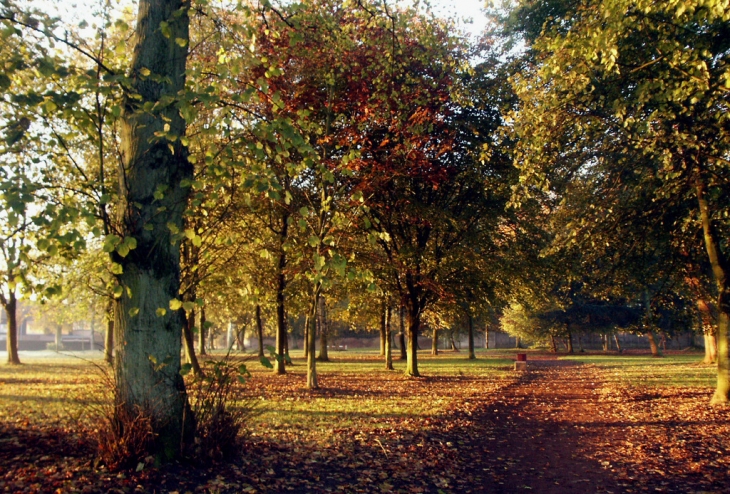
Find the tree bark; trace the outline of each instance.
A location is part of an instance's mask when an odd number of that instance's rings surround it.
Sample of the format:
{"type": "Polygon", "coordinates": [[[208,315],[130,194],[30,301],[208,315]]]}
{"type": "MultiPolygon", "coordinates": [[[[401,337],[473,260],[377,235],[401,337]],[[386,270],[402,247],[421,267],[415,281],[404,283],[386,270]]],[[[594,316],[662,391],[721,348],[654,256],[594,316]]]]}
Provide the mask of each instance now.
{"type": "Polygon", "coordinates": [[[114,357],[113,353],[114,341],[114,318],[113,314],[109,314],[107,324],[105,336],[104,355],[104,359],[108,364],[113,365],[113,361],[114,357]]]}
{"type": "Polygon", "coordinates": [[[618,353],[620,354],[622,353],[622,349],[619,338],[618,333],[614,333],[614,339],[617,349],[618,353]]]}
{"type": "Polygon", "coordinates": [[[385,356],[386,348],[386,305],[384,301],[381,308],[380,323],[379,331],[380,349],[379,356],[384,357],[385,356]]]}
{"type": "Polygon", "coordinates": [[[307,357],[307,389],[319,389],[316,368],[316,360],[315,356],[316,348],[316,327],[317,309],[320,287],[315,285],[315,287],[310,305],[308,317],[308,335],[307,344],[308,348],[307,357]]]}
{"type": "Polygon", "coordinates": [[[567,339],[567,351],[569,354],[573,354],[574,352],[572,337],[572,334],[570,330],[570,325],[566,323],[567,339]]]}
{"type": "Polygon", "coordinates": [[[515,336],[515,347],[516,349],[520,349],[521,347],[521,339],[518,335],[516,338],[515,336]]]}
{"type": "Polygon", "coordinates": [[[703,333],[704,341],[705,356],[702,363],[707,364],[712,364],[716,363],[717,355],[717,345],[716,340],[714,334],[703,333]]]}
{"type": "Polygon", "coordinates": [[[438,346],[439,330],[435,327],[432,331],[432,342],[431,355],[435,355],[434,356],[438,355],[438,346]]]}
{"type": "Polygon", "coordinates": [[[200,326],[198,336],[198,353],[202,356],[207,355],[206,348],[206,320],[205,307],[201,307],[200,314],[200,326]]]}
{"type": "Polygon", "coordinates": [[[328,341],[327,339],[328,335],[327,312],[324,297],[320,296],[319,299],[319,313],[318,317],[320,338],[320,351],[317,360],[321,362],[329,362],[328,353],[328,341]]]}
{"type": "Polygon", "coordinates": [[[385,366],[386,370],[393,370],[392,355],[392,341],[391,320],[392,310],[390,304],[387,304],[385,312],[385,331],[386,335],[385,344],[385,366]]]}
{"type": "Polygon", "coordinates": [[[308,358],[309,350],[309,325],[310,327],[309,321],[310,313],[308,308],[305,318],[303,341],[303,347],[305,360],[308,358]]]}
{"type": "Polygon", "coordinates": [[[730,286],[728,262],[721,250],[717,232],[713,224],[706,195],[706,186],[702,178],[698,176],[696,184],[697,195],[705,245],[718,292],[717,306],[719,314],[716,336],[717,346],[717,359],[718,373],[716,390],[711,400],[711,404],[725,404],[730,402],[730,351],[728,338],[730,334],[730,286]]]}
{"type": "Polygon", "coordinates": [[[453,329],[449,330],[449,338],[451,350],[455,352],[459,352],[459,350],[457,347],[455,342],[453,329]]]}
{"type": "Polygon", "coordinates": [[[468,315],[468,360],[472,360],[476,359],[475,353],[474,334],[474,329],[473,318],[470,312],[468,315]]]}
{"type": "Polygon", "coordinates": [[[659,349],[656,342],[653,331],[647,331],[646,335],[648,339],[652,356],[657,357],[661,356],[659,349]]]}
{"type": "Polygon", "coordinates": [[[14,290],[10,290],[7,299],[4,295],[2,298],[2,304],[6,312],[7,318],[7,326],[6,345],[8,357],[7,358],[7,363],[11,365],[20,365],[21,363],[18,352],[18,335],[17,312],[17,299],[14,290]]]}
{"type": "Polygon", "coordinates": [[[194,375],[199,376],[203,375],[202,369],[197,358],[194,346],[194,336],[195,310],[191,310],[188,315],[183,330],[183,336],[185,352],[187,363],[191,364],[194,375]]]}
{"type": "Polygon", "coordinates": [[[557,353],[557,346],[556,341],[554,335],[551,334],[550,336],[551,348],[551,352],[556,353],[557,353]]]}
{"type": "Polygon", "coordinates": [[[156,438],[155,451],[160,460],[171,460],[180,456],[184,444],[193,431],[183,380],[180,374],[180,337],[185,321],[184,312],[177,310],[159,316],[156,310],[169,308],[170,301],[179,297],[180,279],[180,250],[178,241],[173,241],[172,230],[183,231],[182,215],[187,203],[189,188],[180,184],[193,178],[193,168],[181,139],[167,140],[159,135],[184,136],[185,124],[175,100],[184,88],[189,35],[188,4],[180,0],[139,0],[135,42],[132,58],[130,89],[124,103],[120,132],[122,155],[119,183],[120,196],[118,226],[124,238],[134,238],[137,246],[122,257],[118,251],[111,254],[113,260],[122,266],[123,272],[117,279],[124,290],[115,306],[115,329],[117,333],[116,382],[117,408],[123,412],[120,418],[142,414],[151,417],[156,438]],[[152,111],[142,109],[144,104],[154,105],[162,100],[166,102],[152,111]],[[162,35],[161,22],[166,22],[169,31],[162,35]],[[158,199],[154,196],[164,190],[164,198],[158,199]]]}
{"type": "Polygon", "coordinates": [[[277,268],[276,309],[277,319],[276,342],[276,348],[277,358],[275,364],[274,372],[279,375],[286,374],[286,362],[284,356],[288,355],[287,346],[287,326],[285,304],[285,291],[287,284],[285,269],[287,263],[286,254],[284,250],[284,244],[288,235],[288,213],[285,209],[282,218],[279,252],[279,260],[277,268]]]}
{"type": "Polygon", "coordinates": [[[416,295],[411,295],[407,307],[407,356],[406,375],[414,377],[420,377],[418,369],[417,353],[418,349],[418,336],[420,328],[420,309],[416,295]]]}
{"type": "Polygon", "coordinates": [[[261,306],[257,303],[255,310],[255,320],[257,333],[258,345],[258,357],[264,357],[265,355],[263,339],[263,326],[261,314],[261,306]]]}
{"type": "Polygon", "coordinates": [[[399,310],[399,347],[400,353],[399,360],[407,360],[406,336],[405,321],[405,307],[400,305],[399,310]]]}
{"type": "Polygon", "coordinates": [[[489,349],[489,326],[488,323],[485,327],[485,343],[484,347],[485,349],[489,349]]]}

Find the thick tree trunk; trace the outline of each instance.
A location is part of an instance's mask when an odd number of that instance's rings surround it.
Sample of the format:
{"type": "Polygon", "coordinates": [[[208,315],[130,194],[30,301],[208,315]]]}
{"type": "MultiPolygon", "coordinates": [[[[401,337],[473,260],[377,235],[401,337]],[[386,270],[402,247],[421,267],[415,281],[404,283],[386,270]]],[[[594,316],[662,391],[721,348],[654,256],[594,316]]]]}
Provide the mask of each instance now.
{"type": "Polygon", "coordinates": [[[194,336],[195,310],[191,310],[187,315],[187,319],[183,331],[183,336],[186,359],[187,363],[191,364],[195,376],[203,376],[202,369],[199,364],[194,346],[194,336]]]}
{"type": "Polygon", "coordinates": [[[391,322],[392,310],[390,305],[388,304],[385,311],[385,331],[386,335],[385,344],[385,366],[386,370],[393,370],[392,355],[392,339],[391,322]]]}
{"type": "Polygon", "coordinates": [[[647,331],[646,335],[648,339],[652,356],[657,357],[661,356],[659,349],[656,342],[653,331],[647,331]]]}
{"type": "Polygon", "coordinates": [[[730,347],[728,339],[730,335],[730,277],[728,262],[721,249],[717,232],[712,222],[712,217],[706,195],[706,186],[701,177],[697,178],[696,186],[699,208],[705,245],[717,288],[718,294],[717,308],[719,313],[716,336],[717,348],[717,359],[718,373],[716,390],[711,400],[712,404],[725,404],[730,402],[730,347]]]}
{"type": "Polygon", "coordinates": [[[399,310],[399,349],[400,353],[399,360],[407,360],[406,336],[405,321],[405,307],[400,305],[399,310]]]}
{"type": "Polygon", "coordinates": [[[320,339],[320,351],[317,360],[321,362],[329,362],[328,353],[328,340],[327,342],[328,333],[327,312],[324,297],[320,296],[319,299],[319,307],[318,316],[320,339]]]}
{"type": "Polygon", "coordinates": [[[438,351],[438,346],[439,330],[435,328],[432,331],[432,342],[431,355],[435,355],[434,356],[438,355],[439,349],[438,351]]]}
{"type": "Polygon", "coordinates": [[[3,297],[3,304],[7,317],[7,326],[6,345],[8,357],[7,358],[7,363],[11,365],[21,365],[18,352],[18,335],[17,312],[17,301],[15,292],[11,290],[7,298],[3,297]]]}
{"type": "Polygon", "coordinates": [[[704,342],[705,356],[702,363],[708,364],[712,364],[716,363],[717,355],[717,345],[716,340],[714,334],[704,333],[704,342]]]}
{"type": "Polygon", "coordinates": [[[470,313],[468,316],[468,359],[472,360],[476,358],[475,354],[474,333],[474,329],[473,318],[470,313]]]}
{"type": "MultiPolygon", "coordinates": [[[[255,310],[255,319],[257,335],[258,343],[258,357],[265,357],[264,345],[263,338],[264,340],[263,331],[263,324],[261,314],[261,306],[257,304],[255,310]]],[[[282,373],[277,371],[276,371],[276,373],[282,373]]],[[[282,371],[283,373],[283,366],[282,371]]]]}
{"type": "Polygon", "coordinates": [[[202,307],[200,313],[200,326],[198,336],[198,353],[202,356],[207,355],[206,350],[206,320],[205,307],[202,307]]]}
{"type": "Polygon", "coordinates": [[[229,319],[229,321],[226,332],[226,351],[229,352],[233,346],[235,341],[234,323],[232,319],[229,319]]]}
{"type": "Polygon", "coordinates": [[[156,452],[161,461],[176,458],[193,429],[180,368],[180,333],[185,323],[183,311],[168,311],[163,317],[157,314],[158,309],[169,307],[170,301],[179,297],[180,279],[180,258],[179,243],[171,238],[172,230],[183,231],[182,215],[187,203],[189,188],[180,184],[192,178],[193,169],[180,138],[185,134],[185,123],[174,100],[185,85],[188,33],[187,5],[181,0],[140,0],[136,30],[136,43],[132,57],[130,89],[124,104],[120,133],[122,153],[120,176],[119,228],[123,238],[136,239],[125,257],[114,251],[111,258],[124,268],[118,280],[124,290],[115,307],[115,329],[117,333],[116,380],[116,401],[122,417],[143,414],[152,418],[156,441],[156,452]],[[154,105],[162,100],[166,102],[152,110],[141,108],[145,104],[154,105]],[[159,28],[162,22],[166,23],[169,33],[159,28]],[[159,135],[176,136],[174,141],[165,139],[159,135]],[[160,190],[164,191],[164,198],[156,198],[160,190]]]}

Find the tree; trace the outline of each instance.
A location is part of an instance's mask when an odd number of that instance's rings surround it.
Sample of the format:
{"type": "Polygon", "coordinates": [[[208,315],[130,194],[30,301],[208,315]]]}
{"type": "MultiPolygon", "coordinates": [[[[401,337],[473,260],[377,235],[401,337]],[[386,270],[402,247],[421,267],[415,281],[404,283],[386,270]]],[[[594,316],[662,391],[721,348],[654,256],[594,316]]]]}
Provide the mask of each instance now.
{"type": "Polygon", "coordinates": [[[180,113],[179,94],[184,88],[189,36],[188,29],[188,5],[181,0],[140,0],[134,51],[130,72],[130,85],[124,104],[121,122],[122,168],[119,173],[120,200],[118,226],[121,235],[112,240],[128,247],[112,252],[112,258],[123,270],[118,277],[121,290],[115,309],[115,330],[117,334],[117,358],[115,364],[117,407],[132,416],[143,415],[151,418],[156,434],[156,449],[161,458],[169,460],[178,456],[185,433],[192,425],[190,414],[184,413],[187,403],[184,384],[180,372],[180,336],[184,321],[180,310],[167,310],[171,301],[177,298],[180,285],[180,255],[178,242],[172,231],[183,231],[183,215],[189,190],[182,181],[191,179],[193,169],[180,138],[185,135],[185,122],[180,113]],[[163,197],[155,196],[160,190],[164,191],[163,197]]]}
{"type": "MultiPolygon", "coordinates": [[[[730,319],[727,249],[722,241],[728,226],[722,215],[728,203],[721,191],[727,189],[730,176],[727,157],[730,150],[730,134],[725,123],[728,105],[728,9],[722,4],[705,5],[691,0],[663,4],[629,0],[614,2],[588,2],[577,7],[571,17],[548,27],[531,47],[539,53],[538,64],[515,79],[521,105],[514,127],[521,141],[517,161],[521,169],[523,184],[549,191],[556,175],[577,180],[586,172],[596,171],[606,189],[614,188],[630,194],[646,193],[658,211],[682,205],[682,219],[670,226],[675,233],[687,228],[698,229],[717,286],[718,326],[718,384],[712,403],[728,403],[730,391],[730,357],[727,344],[730,319]]],[[[610,209],[603,209],[602,223],[615,221],[610,209]]]]}

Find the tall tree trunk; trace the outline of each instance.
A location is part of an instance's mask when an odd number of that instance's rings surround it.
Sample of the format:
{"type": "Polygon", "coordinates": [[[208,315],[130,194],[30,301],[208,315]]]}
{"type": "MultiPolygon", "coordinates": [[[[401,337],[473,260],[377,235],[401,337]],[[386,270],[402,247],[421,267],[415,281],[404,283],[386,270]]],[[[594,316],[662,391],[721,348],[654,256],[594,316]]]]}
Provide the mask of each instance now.
{"type": "Polygon", "coordinates": [[[718,294],[717,306],[719,314],[716,336],[717,346],[717,359],[718,373],[716,390],[711,400],[712,404],[724,404],[730,402],[730,351],[728,338],[730,334],[730,286],[728,262],[721,250],[717,232],[713,224],[708,202],[706,196],[706,186],[702,178],[698,176],[696,184],[697,195],[705,245],[717,288],[718,294]]]}
{"type": "Polygon", "coordinates": [[[621,354],[623,350],[622,349],[620,342],[618,333],[615,332],[614,335],[614,339],[617,349],[618,353],[621,354]]]}
{"type": "Polygon", "coordinates": [[[651,351],[652,356],[657,357],[661,355],[655,339],[653,331],[646,331],[646,335],[648,339],[651,351]]]}
{"type": "MultiPolygon", "coordinates": [[[[258,357],[264,357],[265,355],[263,337],[263,326],[261,314],[261,307],[258,303],[255,308],[255,319],[257,335],[258,343],[258,357]]],[[[276,371],[277,374],[281,372],[276,371]]]]}
{"type": "Polygon", "coordinates": [[[198,351],[201,356],[207,355],[206,350],[206,318],[205,307],[201,307],[200,314],[200,326],[198,336],[198,351]]]}
{"type": "Polygon", "coordinates": [[[570,324],[566,322],[567,342],[567,350],[569,354],[573,354],[574,352],[572,337],[572,334],[570,330],[570,324]]]}
{"type": "Polygon", "coordinates": [[[386,337],[386,304],[384,301],[381,308],[380,320],[379,335],[380,350],[378,354],[382,357],[385,357],[386,337]]]}
{"type": "Polygon", "coordinates": [[[166,308],[180,294],[180,259],[179,242],[173,242],[172,231],[182,231],[189,189],[180,184],[193,178],[193,168],[187,157],[187,151],[178,137],[174,142],[156,135],[184,136],[185,124],[175,100],[184,88],[189,35],[188,5],[181,0],[140,0],[136,28],[136,42],[132,57],[130,89],[124,103],[120,131],[122,155],[119,183],[121,195],[118,207],[121,238],[134,238],[137,244],[125,257],[114,251],[111,258],[123,267],[123,273],[117,277],[124,290],[115,307],[115,329],[117,333],[116,398],[119,410],[131,417],[144,413],[152,418],[158,457],[162,460],[176,459],[193,429],[183,380],[180,374],[180,334],[185,323],[183,311],[169,311],[163,316],[156,315],[157,308],[166,308]],[[145,104],[154,105],[164,99],[154,110],[142,109],[145,104]],[[164,198],[153,197],[164,189],[164,198]],[[170,32],[159,28],[164,21],[170,32]]]}
{"type": "Polygon", "coordinates": [[[6,345],[8,357],[7,358],[7,363],[13,365],[21,365],[18,352],[18,335],[17,312],[17,299],[14,290],[10,290],[9,295],[7,298],[3,295],[2,300],[2,304],[6,312],[7,318],[7,326],[6,345]]]}
{"type": "Polygon", "coordinates": [[[416,295],[411,294],[410,299],[407,305],[407,357],[406,374],[413,377],[419,377],[417,356],[418,346],[418,336],[420,328],[420,309],[417,297],[416,295]]]}
{"type": "Polygon", "coordinates": [[[453,329],[449,329],[449,339],[451,350],[455,352],[459,352],[459,350],[455,342],[453,329]]]}
{"type": "Polygon", "coordinates": [[[399,308],[399,347],[400,353],[399,360],[407,360],[406,336],[405,321],[405,308],[402,304],[399,308]]]}
{"type": "Polygon", "coordinates": [[[485,343],[484,347],[485,349],[489,349],[489,332],[490,334],[489,328],[489,324],[485,325],[485,343]]]}
{"type": "Polygon", "coordinates": [[[235,341],[234,320],[229,318],[229,322],[226,331],[226,351],[229,352],[233,346],[235,341]]]}
{"type": "Polygon", "coordinates": [[[557,346],[556,341],[554,335],[551,334],[550,336],[551,348],[551,352],[556,353],[557,353],[557,346]]]}
{"type": "Polygon", "coordinates": [[[55,351],[58,352],[62,350],[62,331],[63,327],[62,324],[56,324],[55,327],[55,336],[54,341],[55,347],[55,351]]]}
{"type": "Polygon", "coordinates": [[[705,356],[702,363],[708,364],[712,364],[716,363],[717,355],[717,345],[716,340],[714,334],[704,333],[704,342],[705,356]]]}
{"type": "Polygon", "coordinates": [[[243,323],[238,326],[235,336],[236,346],[238,351],[244,352],[246,351],[245,340],[245,334],[247,323],[243,323]]]}
{"type": "Polygon", "coordinates": [[[113,307],[110,303],[106,328],[104,348],[104,359],[108,364],[113,365],[113,360],[114,356],[113,352],[114,342],[114,322],[113,307]]]}
{"type": "Polygon", "coordinates": [[[191,310],[187,315],[187,319],[183,331],[183,336],[185,352],[187,363],[191,364],[193,372],[197,376],[202,376],[203,374],[202,369],[197,358],[194,346],[194,334],[195,314],[195,310],[191,310]]]}
{"type": "Polygon", "coordinates": [[[439,349],[438,351],[438,346],[439,330],[435,327],[432,331],[432,342],[431,355],[435,355],[434,356],[438,355],[439,349]]]}
{"type": "Polygon", "coordinates": [[[276,342],[276,351],[278,357],[276,358],[274,373],[281,375],[286,374],[286,362],[284,356],[288,355],[287,346],[287,325],[285,305],[285,291],[287,284],[286,275],[285,271],[287,262],[286,254],[284,247],[288,234],[288,212],[284,210],[282,217],[279,253],[279,260],[277,268],[276,309],[277,319],[276,342]]]}
{"type": "Polygon", "coordinates": [[[468,359],[471,360],[476,359],[475,353],[474,334],[474,329],[473,318],[470,312],[468,315],[468,353],[469,351],[468,359]]]}
{"type": "Polygon", "coordinates": [[[309,309],[308,320],[308,335],[307,344],[308,348],[307,357],[307,389],[317,389],[319,388],[317,376],[315,352],[316,352],[316,334],[317,304],[319,297],[320,287],[316,284],[313,294],[309,309]]]}
{"type": "Polygon", "coordinates": [[[521,339],[518,335],[516,338],[515,336],[515,347],[516,349],[520,349],[521,347],[521,339]]]}
{"type": "Polygon", "coordinates": [[[308,358],[309,350],[309,328],[310,326],[309,321],[310,313],[308,308],[305,318],[303,341],[303,347],[305,360],[308,358]]]}
{"type": "Polygon", "coordinates": [[[391,320],[392,310],[390,304],[387,304],[385,312],[385,330],[386,334],[385,345],[385,366],[386,370],[393,370],[392,355],[392,341],[391,320]]]}
{"type": "Polygon", "coordinates": [[[327,311],[324,297],[320,296],[319,301],[319,314],[318,319],[319,323],[320,343],[320,351],[317,360],[321,362],[329,362],[328,353],[328,332],[327,311]]]}

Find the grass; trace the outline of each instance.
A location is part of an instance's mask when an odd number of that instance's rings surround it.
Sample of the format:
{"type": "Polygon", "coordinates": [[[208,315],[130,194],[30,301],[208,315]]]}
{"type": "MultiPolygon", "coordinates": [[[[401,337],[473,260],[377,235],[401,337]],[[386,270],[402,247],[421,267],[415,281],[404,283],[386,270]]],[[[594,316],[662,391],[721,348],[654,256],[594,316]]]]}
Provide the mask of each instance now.
{"type": "MultiPolygon", "coordinates": [[[[244,360],[253,375],[243,392],[257,403],[257,413],[249,426],[254,433],[302,437],[317,436],[326,441],[334,438],[341,429],[367,430],[386,427],[404,420],[435,420],[449,412],[455,401],[484,396],[513,381],[516,375],[511,371],[516,350],[478,350],[477,360],[468,360],[466,352],[444,352],[434,358],[427,349],[419,353],[419,369],[424,378],[414,379],[404,376],[405,362],[394,360],[395,371],[386,371],[381,357],[373,350],[334,351],[330,353],[331,362],[317,364],[321,391],[305,390],[306,366],[301,350],[293,352],[294,366],[289,368],[286,376],[275,376],[252,355],[235,356],[244,360]]],[[[38,358],[28,351],[19,367],[0,365],[0,420],[69,424],[79,422],[91,425],[94,407],[98,407],[110,382],[104,375],[105,365],[96,351],[90,359],[58,356],[48,359],[38,358]]],[[[632,355],[603,355],[588,354],[559,357],[605,368],[605,379],[633,385],[655,387],[672,386],[699,386],[711,388],[715,385],[715,367],[699,364],[702,356],[697,354],[671,354],[661,358],[632,355]]]]}
{"type": "Polygon", "coordinates": [[[594,364],[606,370],[606,378],[638,386],[663,387],[715,387],[717,371],[715,366],[700,363],[704,354],[692,353],[690,354],[667,354],[661,358],[657,358],[645,355],[585,355],[567,356],[560,358],[566,360],[572,360],[588,364],[594,364]]]}

